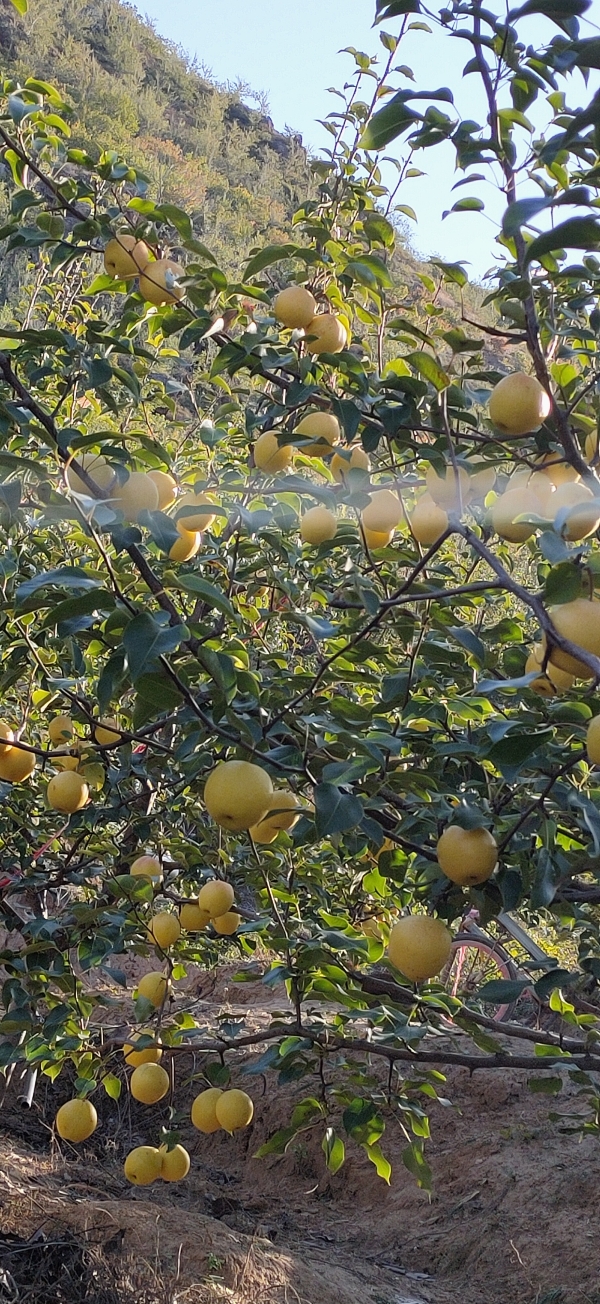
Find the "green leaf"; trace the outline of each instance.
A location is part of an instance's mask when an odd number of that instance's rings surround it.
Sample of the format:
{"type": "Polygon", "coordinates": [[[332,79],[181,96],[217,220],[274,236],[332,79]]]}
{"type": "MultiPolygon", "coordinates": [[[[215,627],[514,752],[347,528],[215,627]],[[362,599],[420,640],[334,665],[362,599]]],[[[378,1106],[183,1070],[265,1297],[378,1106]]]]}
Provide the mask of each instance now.
{"type": "Polygon", "coordinates": [[[47,614],[42,623],[42,628],[53,626],[80,616],[91,615],[98,611],[111,611],[116,605],[114,595],[103,589],[94,589],[76,597],[60,602],[47,614]]]}
{"type": "Polygon", "coordinates": [[[552,734],[552,730],[546,729],[537,732],[532,730],[525,732],[509,732],[485,751],[492,763],[502,770],[506,767],[520,767],[534,752],[547,743],[552,734]]]}
{"type": "Polygon", "coordinates": [[[418,13],[422,12],[419,0],[377,0],[376,9],[376,24],[391,18],[410,13],[418,13]]]}
{"type": "Polygon", "coordinates": [[[12,4],[21,16],[23,16],[27,13],[28,9],[28,0],[12,0],[12,4]]]}
{"type": "Polygon", "coordinates": [[[102,1084],[108,1096],[113,1100],[118,1101],[120,1097],[122,1088],[121,1080],[115,1075],[111,1073],[102,1078],[102,1084]]]}
{"type": "Polygon", "coordinates": [[[477,997],[485,1003],[496,1004],[509,1004],[519,999],[523,992],[532,986],[531,980],[491,980],[483,985],[476,993],[477,997]]]}
{"type": "Polygon", "coordinates": [[[343,1141],[338,1137],[333,1128],[328,1127],[323,1138],[322,1145],[322,1149],[324,1153],[328,1170],[333,1174],[337,1173],[342,1166],[345,1160],[345,1149],[343,1141]]]}
{"type": "Polygon", "coordinates": [[[144,613],[134,618],[126,628],[122,640],[126,651],[129,674],[134,682],[143,674],[155,668],[159,658],[174,651],[188,634],[185,626],[160,625],[152,616],[144,613]]]}
{"type": "Polygon", "coordinates": [[[176,587],[181,590],[201,597],[208,606],[217,610],[230,617],[235,618],[236,613],[228,597],[219,589],[208,581],[197,575],[193,574],[178,578],[176,587]]]}
{"type": "Polygon", "coordinates": [[[544,601],[551,605],[569,602],[581,596],[582,581],[580,568],[575,562],[565,561],[552,568],[546,578],[544,588],[544,601]]]}
{"type": "Polygon", "coordinates": [[[561,1077],[553,1076],[548,1076],[541,1078],[529,1078],[527,1082],[528,1088],[532,1093],[541,1094],[548,1094],[555,1095],[561,1092],[563,1087],[563,1081],[561,1077]]]}
{"type": "Polygon", "coordinates": [[[344,270],[356,279],[363,282],[369,286],[374,282],[376,286],[381,286],[385,288],[392,288],[394,283],[385,264],[375,254],[363,254],[360,259],[349,261],[344,270]]]}
{"type": "Polygon", "coordinates": [[[406,356],[406,361],[410,363],[426,380],[430,381],[438,391],[442,391],[451,384],[450,378],[435,359],[429,354],[423,351],[416,351],[406,356]]]}
{"type": "Polygon", "coordinates": [[[379,1145],[376,1143],[371,1145],[364,1145],[363,1147],[371,1163],[373,1163],[376,1169],[377,1175],[389,1185],[392,1171],[391,1165],[387,1158],[383,1155],[379,1145]]]}
{"type": "Polygon", "coordinates": [[[572,34],[568,25],[569,19],[580,17],[589,9],[592,0],[526,0],[526,2],[518,8],[509,12],[508,20],[511,24],[523,17],[536,14],[541,14],[549,18],[562,28],[572,34]]]}
{"type": "Polygon", "coordinates": [[[417,1139],[402,1151],[402,1160],[405,1166],[413,1175],[416,1178],[418,1186],[426,1190],[431,1190],[432,1175],[431,1170],[424,1157],[423,1146],[423,1140],[417,1139]]]}
{"type": "Polygon", "coordinates": [[[409,129],[417,122],[422,121],[422,116],[408,107],[403,98],[397,95],[393,97],[384,107],[374,114],[363,131],[360,141],[361,146],[364,150],[378,151],[409,129]]]}
{"type": "Polygon", "coordinates": [[[18,604],[22,603],[42,588],[54,586],[66,589],[80,590],[96,588],[101,586],[103,580],[98,576],[93,578],[80,568],[68,566],[41,573],[26,581],[17,588],[16,595],[16,600],[18,604]]]}
{"type": "Polygon", "coordinates": [[[297,255],[299,251],[298,246],[293,244],[275,245],[268,246],[261,250],[250,259],[245,268],[244,279],[249,280],[274,263],[287,260],[297,255]]]}
{"type": "Polygon", "coordinates": [[[465,197],[460,199],[453,205],[451,209],[447,210],[442,213],[442,219],[444,219],[452,213],[472,211],[483,211],[485,206],[483,201],[476,197],[465,197]]]}
{"type": "Polygon", "coordinates": [[[509,205],[505,211],[502,223],[503,234],[508,237],[516,235],[523,225],[528,225],[532,219],[545,209],[561,204],[588,204],[590,200],[589,190],[585,187],[574,187],[559,196],[524,198],[509,205]]]}
{"type": "Polygon", "coordinates": [[[319,836],[328,836],[348,831],[356,827],[361,822],[364,812],[363,806],[359,799],[352,795],[343,792],[333,784],[327,783],[320,783],[315,787],[314,796],[316,813],[315,824],[319,836]]]}
{"type": "Polygon", "coordinates": [[[534,260],[540,261],[545,254],[564,248],[573,248],[590,250],[600,248],[600,220],[586,216],[572,218],[560,224],[532,241],[527,248],[525,258],[525,264],[529,265],[534,260]]]}
{"type": "Polygon", "coordinates": [[[139,675],[136,681],[136,694],[150,705],[157,708],[161,712],[171,711],[181,704],[183,697],[177,688],[167,676],[158,672],[139,675]]]}

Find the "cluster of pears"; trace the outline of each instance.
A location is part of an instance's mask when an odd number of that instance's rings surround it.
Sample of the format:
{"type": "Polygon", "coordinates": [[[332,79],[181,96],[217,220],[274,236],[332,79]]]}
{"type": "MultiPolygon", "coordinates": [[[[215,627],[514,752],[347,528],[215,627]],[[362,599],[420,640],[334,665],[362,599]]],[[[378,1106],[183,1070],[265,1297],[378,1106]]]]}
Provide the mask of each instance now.
{"type": "Polygon", "coordinates": [[[559,453],[549,453],[539,460],[535,470],[518,470],[510,478],[506,488],[493,504],[491,515],[493,528],[499,536],[511,542],[520,543],[530,538],[539,526],[539,519],[552,522],[555,530],[569,541],[578,542],[594,534],[600,526],[600,502],[588,485],[582,483],[576,471],[566,463],[559,453]]]}
{"type": "Polygon", "coordinates": [[[273,307],[274,316],[285,327],[292,330],[303,331],[307,350],[313,357],[323,353],[334,354],[341,352],[349,343],[347,327],[341,319],[331,312],[319,313],[317,303],[311,292],[303,286],[292,285],[283,290],[276,296],[273,307]]]}
{"type": "MultiPolygon", "coordinates": [[[[270,775],[260,765],[240,760],[220,761],[210,773],[205,783],[204,801],[208,811],[217,824],[231,832],[249,831],[254,840],[261,843],[269,843],[274,840],[280,830],[290,830],[299,818],[301,807],[296,795],[286,789],[274,790],[270,775]]],[[[203,888],[200,893],[199,904],[202,896],[203,888]]]]}
{"type": "MultiPolygon", "coordinates": [[[[213,495],[192,490],[178,497],[178,486],[173,476],[166,472],[158,470],[130,472],[124,481],[119,481],[113,468],[101,454],[83,454],[79,459],[79,464],[106,495],[112,507],[121,512],[126,522],[136,523],[143,511],[164,511],[176,505],[175,523],[179,536],[169,549],[169,559],[182,563],[195,556],[201,545],[203,532],[214,522],[219,506],[213,495]]],[[[88,494],[89,490],[84,481],[72,465],[65,471],[69,488],[76,494],[88,494]]]]}
{"type": "Polygon", "coordinates": [[[494,487],[496,480],[495,467],[482,465],[471,472],[462,467],[447,466],[444,477],[439,475],[433,466],[428,467],[425,476],[425,491],[418,498],[409,518],[410,529],[416,541],[424,548],[433,547],[448,529],[450,514],[459,515],[470,505],[483,502],[494,487]]]}
{"type": "Polygon", "coordinates": [[[185,274],[184,267],[170,259],[154,259],[147,244],[130,232],[119,231],[108,243],[104,251],[104,266],[107,273],[118,280],[131,280],[137,277],[139,290],[146,302],[159,306],[176,303],[184,298],[185,290],[180,281],[185,274]]]}

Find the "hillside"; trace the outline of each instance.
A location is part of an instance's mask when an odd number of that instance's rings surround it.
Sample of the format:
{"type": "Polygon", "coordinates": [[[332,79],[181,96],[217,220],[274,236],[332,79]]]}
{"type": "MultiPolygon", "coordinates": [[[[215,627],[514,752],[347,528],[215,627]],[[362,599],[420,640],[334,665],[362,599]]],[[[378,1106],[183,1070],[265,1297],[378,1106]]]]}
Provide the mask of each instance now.
{"type": "Polygon", "coordinates": [[[214,85],[172,45],[163,39],[129,6],[117,0],[37,0],[23,19],[8,0],[0,0],[0,65],[3,75],[16,77],[39,76],[61,85],[76,113],[73,134],[74,144],[116,149],[147,173],[154,196],[186,208],[223,265],[238,264],[259,235],[268,243],[285,237],[292,213],[309,185],[308,159],[299,136],[277,132],[269,118],[245,105],[238,93],[214,85]]]}

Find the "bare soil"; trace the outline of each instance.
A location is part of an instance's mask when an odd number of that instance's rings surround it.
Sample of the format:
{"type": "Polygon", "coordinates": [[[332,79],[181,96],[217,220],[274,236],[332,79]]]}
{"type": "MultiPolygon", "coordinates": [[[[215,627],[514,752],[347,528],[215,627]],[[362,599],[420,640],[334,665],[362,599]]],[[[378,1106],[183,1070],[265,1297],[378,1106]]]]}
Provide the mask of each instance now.
{"type": "MultiPolygon", "coordinates": [[[[288,1121],[292,1104],[316,1088],[306,1079],[279,1089],[273,1077],[235,1077],[256,1101],[252,1127],[238,1136],[201,1136],[190,1127],[188,1106],[199,1085],[181,1082],[176,1101],[182,1112],[181,1138],[192,1154],[192,1172],[183,1184],[130,1188],[122,1174],[122,1159],[132,1145],[155,1142],[167,1109],[140,1107],[125,1093],[118,1103],[100,1098],[101,1126],[89,1143],[76,1149],[56,1142],[49,1127],[57,1105],[68,1093],[68,1083],[42,1080],[30,1111],[18,1101],[19,1082],[14,1079],[0,1115],[3,1160],[0,1176],[0,1301],[20,1304],[178,1304],[469,1304],[600,1304],[600,1261],[597,1222],[600,1158],[598,1140],[564,1133],[547,1118],[553,1108],[574,1112],[582,1107],[570,1087],[558,1103],[530,1092],[523,1073],[451,1071],[446,1090],[452,1106],[432,1105],[428,1157],[434,1172],[433,1196],[420,1191],[399,1158],[406,1142],[390,1121],[383,1146],[394,1167],[390,1187],[382,1183],[361,1150],[349,1143],[345,1167],[332,1178],[325,1169],[319,1134],[303,1133],[283,1158],[253,1159],[259,1145],[288,1121]],[[8,1232],[23,1239],[39,1287],[43,1272],[27,1239],[35,1232],[58,1244],[72,1277],[45,1285],[43,1294],[16,1282],[18,1294],[10,1294],[1,1273],[15,1261],[15,1241],[2,1239],[8,1232]],[[73,1246],[86,1248],[82,1269],[73,1246]]],[[[250,1028],[260,1026],[281,1000],[258,986],[232,984],[227,970],[209,981],[193,974],[187,983],[199,1020],[213,1026],[225,1010],[231,1017],[246,1015],[250,1028]]]]}

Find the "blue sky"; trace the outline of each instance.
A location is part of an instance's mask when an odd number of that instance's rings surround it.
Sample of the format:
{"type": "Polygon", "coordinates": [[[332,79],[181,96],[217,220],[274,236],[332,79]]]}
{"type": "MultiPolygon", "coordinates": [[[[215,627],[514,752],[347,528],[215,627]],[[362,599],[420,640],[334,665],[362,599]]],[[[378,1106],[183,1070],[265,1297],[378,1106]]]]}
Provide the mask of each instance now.
{"type": "MultiPolygon", "coordinates": [[[[388,57],[379,42],[379,30],[372,27],[375,0],[260,0],[252,5],[246,0],[136,0],[138,11],[153,21],[157,31],[197,57],[220,83],[235,83],[238,79],[266,95],[274,123],[280,130],[286,125],[302,133],[305,143],[316,151],[330,140],[318,121],[336,108],[336,98],[328,93],[329,86],[341,87],[353,71],[353,59],[339,50],[347,46],[388,57]]],[[[492,185],[486,182],[451,194],[451,188],[464,174],[454,172],[454,152],[449,144],[422,152],[415,161],[428,175],[407,182],[398,199],[416,210],[419,225],[409,222],[413,247],[424,256],[437,255],[450,260],[469,259],[471,275],[482,276],[494,261],[493,245],[502,205],[492,185]],[[442,221],[442,212],[464,194],[475,194],[485,202],[486,215],[471,213],[455,214],[442,221]]],[[[462,68],[472,53],[468,44],[445,35],[411,32],[402,44],[399,62],[412,66],[417,84],[430,90],[451,84],[461,114],[481,122],[486,118],[476,76],[461,79],[462,68]]],[[[569,99],[581,103],[588,100],[579,78],[569,99]]],[[[539,18],[527,34],[532,40],[539,39],[539,18]]],[[[590,15],[600,20],[600,0],[594,0],[590,15]]],[[[398,29],[399,19],[383,25],[393,33],[398,29]]],[[[407,79],[395,78],[393,84],[411,86],[407,79]]]]}

